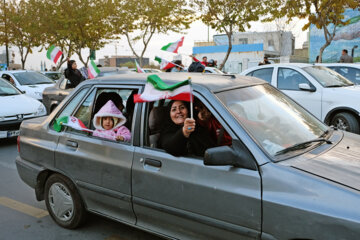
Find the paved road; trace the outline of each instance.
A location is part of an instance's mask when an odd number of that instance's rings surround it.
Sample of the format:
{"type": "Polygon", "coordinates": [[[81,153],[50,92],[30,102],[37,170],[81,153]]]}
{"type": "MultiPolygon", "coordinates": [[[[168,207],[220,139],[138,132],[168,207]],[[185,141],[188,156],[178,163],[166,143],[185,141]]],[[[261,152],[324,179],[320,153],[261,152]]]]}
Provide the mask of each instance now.
{"type": "Polygon", "coordinates": [[[23,183],[16,171],[15,159],[17,155],[16,139],[12,140],[0,140],[0,240],[61,240],[65,239],[70,240],[80,239],[93,240],[160,240],[160,238],[120,223],[115,222],[101,217],[90,214],[84,226],[75,230],[70,230],[64,229],[55,224],[47,212],[44,201],[38,202],[35,198],[34,190],[23,183]]]}

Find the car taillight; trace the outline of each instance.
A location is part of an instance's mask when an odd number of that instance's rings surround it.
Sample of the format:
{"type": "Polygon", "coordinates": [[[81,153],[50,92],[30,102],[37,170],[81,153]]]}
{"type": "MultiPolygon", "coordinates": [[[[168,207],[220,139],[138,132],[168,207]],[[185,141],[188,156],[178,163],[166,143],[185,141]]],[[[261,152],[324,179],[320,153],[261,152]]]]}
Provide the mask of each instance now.
{"type": "Polygon", "coordinates": [[[18,136],[17,139],[17,149],[20,154],[20,136],[18,136]]]}

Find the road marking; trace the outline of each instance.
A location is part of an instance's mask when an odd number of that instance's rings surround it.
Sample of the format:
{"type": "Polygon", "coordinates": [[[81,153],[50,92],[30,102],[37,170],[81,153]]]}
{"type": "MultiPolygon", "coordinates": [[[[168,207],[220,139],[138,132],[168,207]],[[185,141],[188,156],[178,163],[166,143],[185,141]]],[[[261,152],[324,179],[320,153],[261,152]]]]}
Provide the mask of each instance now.
{"type": "Polygon", "coordinates": [[[0,205],[10,208],[23,213],[31,216],[36,218],[40,218],[44,217],[48,215],[48,212],[42,209],[37,208],[23,203],[17,201],[6,197],[0,197],[0,205]]]}

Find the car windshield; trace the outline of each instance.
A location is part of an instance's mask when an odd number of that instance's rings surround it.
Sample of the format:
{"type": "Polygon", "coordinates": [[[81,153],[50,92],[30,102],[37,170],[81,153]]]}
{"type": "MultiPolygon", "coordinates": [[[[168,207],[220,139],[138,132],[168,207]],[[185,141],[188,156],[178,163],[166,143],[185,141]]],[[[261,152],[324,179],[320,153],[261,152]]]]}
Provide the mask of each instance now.
{"type": "Polygon", "coordinates": [[[57,80],[61,78],[62,74],[61,73],[53,72],[52,73],[48,72],[49,73],[45,73],[45,77],[46,76],[53,80],[57,80]]]}
{"type": "Polygon", "coordinates": [[[18,95],[21,93],[13,86],[8,82],[6,80],[0,79],[0,96],[18,95]]]}
{"type": "Polygon", "coordinates": [[[53,81],[47,77],[40,73],[36,72],[16,72],[18,73],[13,73],[13,74],[18,82],[21,84],[19,85],[27,85],[46,84],[54,84],[54,81],[53,81]]]}
{"type": "Polygon", "coordinates": [[[341,75],[334,71],[326,67],[320,66],[311,66],[307,67],[301,68],[309,74],[323,86],[326,87],[338,87],[351,86],[355,84],[353,83],[341,75]]]}
{"type": "Polygon", "coordinates": [[[283,93],[267,84],[254,86],[225,91],[217,94],[219,98],[240,123],[255,140],[271,157],[280,159],[285,156],[278,156],[278,153],[294,145],[319,138],[326,132],[329,127],[322,123],[283,93]]]}

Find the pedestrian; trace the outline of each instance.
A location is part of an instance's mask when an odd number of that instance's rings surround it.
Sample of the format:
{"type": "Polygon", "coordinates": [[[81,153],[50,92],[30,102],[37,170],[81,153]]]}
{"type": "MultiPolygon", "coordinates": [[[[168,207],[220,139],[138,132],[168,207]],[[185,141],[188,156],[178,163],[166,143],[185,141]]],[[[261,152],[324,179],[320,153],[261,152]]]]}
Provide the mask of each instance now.
{"type": "Polygon", "coordinates": [[[171,70],[171,72],[184,72],[184,65],[183,65],[181,60],[178,60],[174,61],[174,64],[176,64],[171,70]]]}
{"type": "Polygon", "coordinates": [[[269,58],[265,56],[263,60],[263,62],[261,62],[258,64],[259,66],[262,65],[271,64],[271,62],[267,59],[269,58]]]}
{"type": "Polygon", "coordinates": [[[353,63],[353,57],[348,55],[348,53],[347,49],[343,49],[342,52],[342,56],[340,58],[340,63],[353,63]]]}
{"type": "Polygon", "coordinates": [[[65,71],[65,77],[70,81],[70,85],[69,83],[68,88],[74,88],[81,82],[85,79],[81,73],[77,68],[77,64],[76,64],[75,60],[69,60],[69,58],[67,64],[67,68],[65,71]]]}
{"type": "Polygon", "coordinates": [[[56,67],[54,66],[52,66],[51,70],[53,71],[57,71],[56,67]]]}
{"type": "Polygon", "coordinates": [[[207,58],[205,55],[202,59],[201,65],[202,63],[204,66],[208,66],[207,58]]]}
{"type": "Polygon", "coordinates": [[[319,63],[319,54],[316,58],[316,61],[314,62],[319,63]]]}

